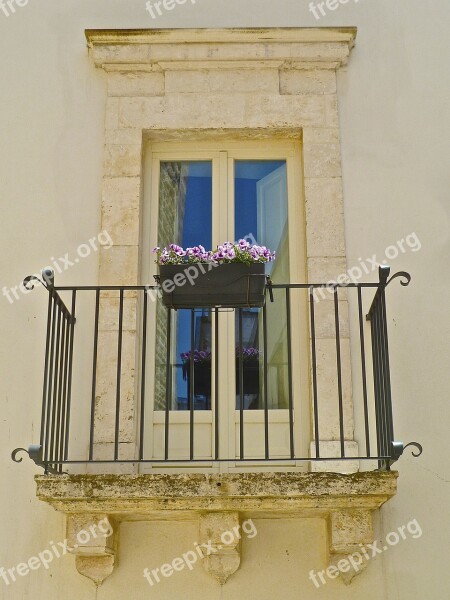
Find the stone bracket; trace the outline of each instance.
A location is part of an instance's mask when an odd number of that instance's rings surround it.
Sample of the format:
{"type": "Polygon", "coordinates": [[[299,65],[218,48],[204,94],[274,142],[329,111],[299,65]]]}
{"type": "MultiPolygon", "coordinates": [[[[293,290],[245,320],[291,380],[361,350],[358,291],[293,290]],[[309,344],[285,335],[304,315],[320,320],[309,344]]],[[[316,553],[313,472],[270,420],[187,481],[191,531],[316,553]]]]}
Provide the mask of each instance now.
{"type": "Polygon", "coordinates": [[[222,585],[224,585],[228,578],[239,569],[240,561],[240,534],[239,536],[240,524],[239,513],[235,512],[212,512],[200,516],[199,530],[200,536],[200,542],[206,553],[203,563],[204,569],[222,585]]]}
{"type": "Polygon", "coordinates": [[[328,522],[329,550],[329,565],[327,574],[333,578],[340,576],[345,584],[349,585],[355,576],[359,574],[366,568],[368,560],[367,550],[364,553],[364,545],[371,544],[374,540],[372,514],[371,510],[342,510],[330,512],[328,522]]]}
{"type": "Polygon", "coordinates": [[[96,513],[68,514],[67,523],[67,533],[68,551],[76,556],[76,568],[80,574],[90,579],[98,586],[111,574],[117,563],[116,558],[117,537],[112,520],[108,515],[96,513]]]}

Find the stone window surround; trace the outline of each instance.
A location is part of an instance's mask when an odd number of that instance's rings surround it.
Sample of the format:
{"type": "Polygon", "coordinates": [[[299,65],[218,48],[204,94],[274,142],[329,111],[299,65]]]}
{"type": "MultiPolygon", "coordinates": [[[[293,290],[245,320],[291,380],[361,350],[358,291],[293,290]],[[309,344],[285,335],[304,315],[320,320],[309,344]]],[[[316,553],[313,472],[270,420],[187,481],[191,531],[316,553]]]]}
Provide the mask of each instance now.
{"type": "MultiPolygon", "coordinates": [[[[108,88],[106,104],[104,174],[102,196],[102,227],[110,232],[115,245],[100,255],[99,284],[138,285],[140,273],[144,146],[148,140],[242,138],[251,139],[290,138],[302,141],[308,281],[326,281],[346,269],[336,76],[336,70],[346,63],[356,35],[356,28],[274,29],[172,30],[87,30],[86,35],[94,64],[106,72],[108,88]]],[[[243,512],[263,518],[275,515],[284,518],[321,516],[328,524],[328,555],[331,564],[373,539],[372,513],[396,493],[396,473],[292,473],[137,475],[136,474],[37,476],[38,497],[68,515],[67,526],[70,551],[76,554],[77,570],[98,585],[114,570],[119,522],[131,518],[198,518],[200,539],[219,539],[220,532],[239,522],[243,512]],[[77,531],[108,516],[116,533],[102,543],[75,544],[77,531]]],[[[240,565],[240,548],[237,543],[230,551],[204,563],[204,568],[222,584],[240,565]]],[[[351,396],[346,419],[348,452],[355,451],[351,396]]],[[[322,449],[333,457],[333,431],[319,431],[322,449]]],[[[132,432],[122,432],[121,446],[134,450],[132,432]]],[[[134,412],[133,381],[130,377],[130,416],[134,412]]],[[[98,452],[107,451],[110,442],[106,436],[98,446],[98,452]]],[[[335,343],[325,330],[318,343],[335,343]]],[[[348,584],[357,572],[351,571],[342,578],[348,584]]],[[[99,347],[108,343],[99,336],[99,347]]]]}
{"type": "MultiPolygon", "coordinates": [[[[269,140],[273,138],[298,140],[302,147],[308,281],[327,281],[345,270],[346,265],[336,73],[337,69],[346,64],[356,36],[356,28],[276,28],[270,29],[178,30],[87,30],[86,35],[93,63],[106,72],[107,86],[104,169],[102,200],[102,228],[108,230],[113,240],[112,248],[100,252],[99,281],[101,285],[135,285],[139,284],[143,255],[142,225],[143,221],[144,151],[148,141],[199,141],[226,138],[269,140]]],[[[353,420],[349,344],[348,333],[342,336],[344,377],[345,431],[346,449],[350,457],[359,453],[353,438],[353,420]]],[[[127,379],[124,408],[128,413],[128,430],[121,433],[122,456],[133,458],[136,405],[134,376],[127,379]]],[[[110,410],[100,391],[96,417],[101,433],[96,448],[98,456],[108,455],[112,440],[105,426],[104,416],[110,410]]],[[[319,431],[322,456],[336,456],[338,435],[335,427],[323,422],[319,431]]],[[[330,353],[334,344],[333,333],[324,331],[317,334],[317,352],[330,353]]],[[[357,463],[346,462],[348,472],[357,470],[357,463]]],[[[100,333],[100,362],[102,358],[101,346],[109,346],[100,333]]],[[[347,315],[345,299],[340,314],[347,315]]],[[[313,468],[325,468],[322,463],[313,468]]]]}

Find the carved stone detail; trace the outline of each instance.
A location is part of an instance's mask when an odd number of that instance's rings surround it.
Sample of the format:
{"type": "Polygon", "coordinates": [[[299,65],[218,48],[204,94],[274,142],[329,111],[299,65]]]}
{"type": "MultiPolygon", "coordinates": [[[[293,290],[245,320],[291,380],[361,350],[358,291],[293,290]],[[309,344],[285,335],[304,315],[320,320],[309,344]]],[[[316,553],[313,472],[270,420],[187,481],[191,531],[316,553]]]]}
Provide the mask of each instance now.
{"type": "Polygon", "coordinates": [[[363,551],[364,545],[373,543],[374,538],[372,522],[372,512],[368,510],[344,510],[330,512],[329,523],[329,564],[337,568],[341,578],[346,585],[349,585],[355,576],[359,574],[366,568],[368,561],[367,551],[363,551]]]}
{"type": "Polygon", "coordinates": [[[117,537],[114,532],[112,521],[107,515],[96,513],[69,514],[67,521],[68,551],[76,556],[76,568],[80,574],[92,580],[98,587],[112,573],[116,563],[116,551],[117,537]]]}
{"type": "Polygon", "coordinates": [[[106,578],[113,573],[115,565],[115,557],[112,555],[98,556],[100,555],[90,556],[77,555],[76,558],[76,570],[82,575],[92,580],[95,584],[97,586],[101,585],[106,578]]]}
{"type": "Polygon", "coordinates": [[[207,513],[200,516],[200,542],[209,548],[203,561],[203,565],[206,571],[212,576],[223,586],[228,578],[239,569],[240,561],[240,537],[239,533],[240,528],[239,513],[235,512],[229,513],[223,512],[207,513]]]}

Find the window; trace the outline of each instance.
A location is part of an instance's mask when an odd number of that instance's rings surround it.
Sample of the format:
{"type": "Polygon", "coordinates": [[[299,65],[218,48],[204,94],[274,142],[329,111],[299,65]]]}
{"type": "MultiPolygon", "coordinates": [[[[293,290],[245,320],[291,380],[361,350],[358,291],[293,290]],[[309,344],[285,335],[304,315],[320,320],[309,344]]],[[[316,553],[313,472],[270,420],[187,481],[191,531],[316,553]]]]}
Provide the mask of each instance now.
{"type": "MultiPolygon", "coordinates": [[[[278,252],[276,262],[267,264],[267,270],[275,284],[304,279],[304,258],[303,219],[299,181],[301,168],[300,153],[294,142],[246,143],[231,142],[218,147],[211,143],[196,145],[162,143],[152,146],[152,174],[151,215],[148,233],[152,245],[164,246],[174,242],[185,247],[200,244],[209,249],[224,241],[244,239],[267,247],[278,252]]],[[[154,307],[156,324],[152,350],[154,359],[154,423],[161,422],[166,403],[166,386],[169,373],[171,422],[178,425],[176,446],[181,450],[186,439],[190,410],[195,409],[197,423],[203,423],[204,435],[197,440],[199,453],[207,456],[212,446],[216,377],[222,422],[238,423],[242,401],[246,420],[255,430],[256,438],[263,407],[263,353],[261,309],[247,309],[218,312],[207,309],[172,311],[169,335],[166,309],[158,301],[154,307]],[[189,365],[192,339],[195,347],[194,378],[194,406],[190,407],[191,386],[189,365]],[[239,357],[241,347],[244,357],[243,380],[240,388],[239,357]],[[170,336],[170,364],[167,368],[167,345],[170,336]],[[219,351],[219,369],[216,373],[214,355],[219,351]]],[[[272,418],[281,423],[287,419],[288,392],[286,314],[283,290],[274,290],[275,302],[267,304],[267,396],[272,418]]],[[[157,441],[153,451],[160,452],[157,441]]],[[[157,425],[154,438],[159,438],[157,425]]],[[[229,443],[236,445],[232,435],[229,443]]],[[[164,432],[159,431],[160,442],[164,432]]]]}

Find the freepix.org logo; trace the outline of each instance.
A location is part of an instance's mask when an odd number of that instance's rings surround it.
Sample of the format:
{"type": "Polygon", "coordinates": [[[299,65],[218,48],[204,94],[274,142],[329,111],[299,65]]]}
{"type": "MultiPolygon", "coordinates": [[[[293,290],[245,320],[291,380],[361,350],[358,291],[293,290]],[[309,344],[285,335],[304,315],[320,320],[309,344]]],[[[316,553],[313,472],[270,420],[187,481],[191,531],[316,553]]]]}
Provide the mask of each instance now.
{"type": "MultiPolygon", "coordinates": [[[[314,16],[316,20],[327,15],[327,11],[333,11],[337,9],[342,5],[348,4],[350,0],[327,0],[315,3],[311,1],[309,4],[309,10],[314,16]]],[[[359,0],[352,0],[355,4],[359,3],[359,0]]]]}
{"type": "Polygon", "coordinates": [[[152,19],[155,19],[163,14],[163,9],[166,11],[170,11],[174,9],[177,5],[183,5],[189,2],[193,5],[196,5],[196,0],[162,0],[150,1],[150,0],[146,2],[145,7],[146,11],[151,15],[152,19]]]}
{"type": "Polygon", "coordinates": [[[212,540],[209,540],[205,543],[193,543],[194,548],[187,551],[180,556],[173,559],[171,563],[166,563],[154,569],[144,568],[143,575],[151,587],[162,581],[161,577],[165,579],[186,568],[192,572],[194,566],[198,561],[217,553],[224,548],[231,546],[236,540],[240,540],[244,533],[248,539],[253,539],[258,533],[252,519],[249,519],[231,529],[222,532],[219,545],[213,544],[212,540]]]}
{"type": "Polygon", "coordinates": [[[364,564],[373,558],[386,551],[391,547],[408,538],[408,534],[414,539],[419,539],[422,535],[422,529],[416,518],[399,527],[394,531],[389,532],[385,537],[384,542],[379,543],[376,539],[373,544],[359,545],[361,551],[356,551],[345,558],[340,559],[336,565],[331,565],[326,569],[319,571],[311,570],[309,573],[309,578],[317,588],[327,583],[327,578],[330,580],[336,579],[340,573],[346,573],[350,571],[357,573],[363,568],[364,564]]]}
{"type": "MultiPolygon", "coordinates": [[[[95,237],[89,239],[88,243],[84,243],[79,245],[76,250],[76,255],[70,259],[68,251],[62,256],[56,258],[52,256],[50,264],[40,270],[43,274],[47,268],[60,274],[79,263],[81,259],[84,259],[91,255],[92,252],[98,251],[101,247],[106,250],[111,248],[113,244],[113,240],[107,231],[103,230],[95,237]]],[[[23,281],[17,285],[12,287],[3,286],[2,293],[7,300],[11,304],[20,299],[22,295],[30,293],[33,287],[27,287],[23,281]]],[[[40,273],[35,273],[33,277],[39,281],[40,273]]]]}
{"type": "Polygon", "coordinates": [[[11,15],[16,13],[18,7],[25,7],[29,2],[29,0],[0,0],[0,13],[7,17],[11,15]]]}

